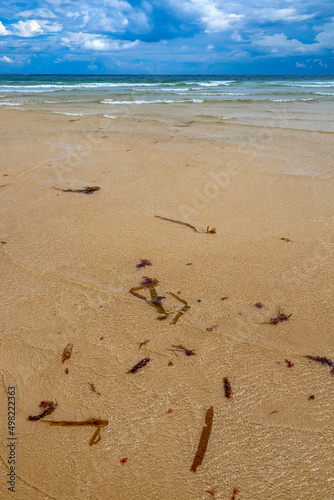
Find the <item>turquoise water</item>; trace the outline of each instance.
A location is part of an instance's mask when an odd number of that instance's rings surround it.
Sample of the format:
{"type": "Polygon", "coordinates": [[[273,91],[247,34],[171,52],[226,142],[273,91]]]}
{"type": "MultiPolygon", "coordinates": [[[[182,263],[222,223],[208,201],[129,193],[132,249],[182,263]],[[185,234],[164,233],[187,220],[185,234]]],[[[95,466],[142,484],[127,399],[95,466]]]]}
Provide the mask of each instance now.
{"type": "Polygon", "coordinates": [[[84,75],[0,75],[0,106],[19,109],[37,109],[57,113],[82,116],[92,114],[104,115],[111,118],[126,116],[153,117],[160,120],[168,116],[175,119],[185,115],[192,119],[213,120],[224,120],[229,119],[244,123],[258,124],[259,119],[265,122],[274,120],[282,122],[280,126],[296,128],[312,128],[316,130],[333,131],[332,119],[334,110],[334,76],[282,76],[186,75],[153,76],[123,75],[88,76],[84,75]]]}

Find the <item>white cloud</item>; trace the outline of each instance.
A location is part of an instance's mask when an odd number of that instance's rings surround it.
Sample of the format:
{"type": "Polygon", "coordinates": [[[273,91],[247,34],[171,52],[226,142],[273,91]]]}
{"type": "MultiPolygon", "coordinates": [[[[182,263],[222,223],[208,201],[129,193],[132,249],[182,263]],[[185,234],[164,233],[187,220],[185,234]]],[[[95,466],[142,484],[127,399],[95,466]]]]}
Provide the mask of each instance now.
{"type": "Polygon", "coordinates": [[[20,21],[17,23],[11,24],[12,29],[10,34],[22,37],[32,37],[40,34],[47,33],[54,33],[62,30],[62,25],[58,23],[50,23],[47,21],[37,20],[32,20],[24,21],[20,21]]]}
{"type": "Polygon", "coordinates": [[[54,13],[47,9],[42,8],[38,8],[33,10],[28,10],[20,12],[17,17],[19,17],[28,18],[33,16],[35,18],[55,18],[57,17],[54,13]]]}
{"type": "Polygon", "coordinates": [[[2,23],[0,20],[0,36],[4,36],[10,34],[10,33],[2,23]]]}
{"type": "Polygon", "coordinates": [[[271,35],[264,35],[259,38],[252,40],[251,45],[256,46],[262,49],[267,49],[273,54],[278,54],[279,56],[305,53],[316,53],[320,48],[320,44],[304,44],[296,39],[288,39],[284,33],[277,34],[271,35]]]}
{"type": "Polygon", "coordinates": [[[278,8],[264,8],[259,10],[256,17],[264,21],[274,22],[281,21],[286,22],[290,22],[303,21],[314,17],[314,14],[307,15],[299,14],[297,13],[295,8],[289,7],[291,8],[276,9],[278,8]]]}
{"type": "Polygon", "coordinates": [[[231,36],[231,39],[236,42],[242,42],[244,41],[242,37],[238,32],[234,31],[231,36]]]}
{"type": "Polygon", "coordinates": [[[14,60],[6,56],[2,56],[1,58],[0,56],[0,62],[4,62],[9,64],[14,63],[14,60]]]}
{"type": "Polygon", "coordinates": [[[306,65],[303,63],[296,62],[296,67],[299,68],[306,68],[306,65]]]}
{"type": "Polygon", "coordinates": [[[223,11],[216,0],[186,0],[181,3],[179,0],[169,0],[174,9],[181,13],[194,17],[197,23],[203,25],[206,32],[219,32],[229,30],[234,23],[239,21],[244,17],[243,14],[228,13],[223,11]]]}
{"type": "Polygon", "coordinates": [[[334,22],[331,22],[326,24],[322,27],[322,31],[315,36],[316,40],[320,43],[322,47],[329,48],[334,48],[334,22]]]}
{"type": "Polygon", "coordinates": [[[68,33],[66,37],[61,38],[61,42],[63,46],[72,47],[81,50],[89,51],[106,52],[119,51],[128,49],[137,46],[139,42],[139,39],[133,42],[127,41],[114,40],[102,35],[79,32],[80,33],[68,33]]]}
{"type": "Polygon", "coordinates": [[[214,45],[210,44],[208,46],[207,44],[206,50],[209,51],[213,50],[215,47],[214,45]]]}

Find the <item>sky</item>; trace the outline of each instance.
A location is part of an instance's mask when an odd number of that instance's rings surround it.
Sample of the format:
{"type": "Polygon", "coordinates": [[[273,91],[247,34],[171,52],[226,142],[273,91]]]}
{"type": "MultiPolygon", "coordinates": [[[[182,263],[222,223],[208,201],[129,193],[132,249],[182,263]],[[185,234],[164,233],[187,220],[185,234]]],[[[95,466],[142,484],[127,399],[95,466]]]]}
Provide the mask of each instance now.
{"type": "Polygon", "coordinates": [[[0,0],[0,73],[85,74],[334,74],[334,5],[333,0],[240,0],[45,0],[18,1],[0,0]]]}

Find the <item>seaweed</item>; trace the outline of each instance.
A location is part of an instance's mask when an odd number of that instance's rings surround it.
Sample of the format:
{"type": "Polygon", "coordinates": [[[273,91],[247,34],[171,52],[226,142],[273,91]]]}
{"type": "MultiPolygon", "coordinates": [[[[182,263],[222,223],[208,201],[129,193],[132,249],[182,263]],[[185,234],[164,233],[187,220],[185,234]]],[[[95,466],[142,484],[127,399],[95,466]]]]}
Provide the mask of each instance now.
{"type": "Polygon", "coordinates": [[[173,412],[173,409],[169,408],[166,413],[169,414],[173,412]]]}
{"type": "Polygon", "coordinates": [[[190,356],[196,355],[195,350],[190,350],[185,347],[186,346],[180,345],[171,345],[176,349],[165,349],[174,352],[175,355],[177,355],[176,352],[184,352],[185,355],[190,356]]]}
{"type": "Polygon", "coordinates": [[[82,193],[86,194],[90,194],[101,189],[97,186],[88,186],[82,189],[74,189],[68,188],[70,189],[65,189],[54,187],[53,188],[57,190],[60,190],[64,192],[82,193]]]}
{"type": "Polygon", "coordinates": [[[101,439],[100,431],[102,427],[98,426],[97,427],[91,438],[89,442],[89,446],[93,446],[93,445],[98,443],[101,439]]]}
{"type": "Polygon", "coordinates": [[[172,322],[172,324],[176,324],[180,317],[191,308],[185,300],[179,297],[173,293],[171,292],[169,292],[169,294],[180,302],[184,304],[184,305],[179,311],[173,319],[172,322]]]}
{"type": "Polygon", "coordinates": [[[260,302],[258,302],[253,305],[259,309],[262,309],[264,307],[262,303],[260,302]]]}
{"type": "Polygon", "coordinates": [[[232,390],[229,380],[228,382],[228,378],[224,377],[226,378],[223,379],[224,383],[225,397],[229,399],[233,398],[232,397],[232,390]]]}
{"type": "MultiPolygon", "coordinates": [[[[161,302],[167,297],[162,296],[158,296],[156,288],[159,284],[158,280],[146,277],[143,277],[143,280],[140,286],[130,288],[130,293],[136,297],[144,301],[150,305],[156,308],[159,314],[158,319],[163,320],[167,318],[171,313],[171,311],[167,311],[161,302]],[[149,300],[143,295],[137,292],[143,289],[148,289],[152,300],[149,300]]],[[[169,294],[184,305],[179,311],[173,319],[172,324],[175,324],[185,312],[191,308],[185,300],[179,297],[172,292],[168,292],[169,294]]]]}
{"type": "Polygon", "coordinates": [[[284,321],[288,321],[290,317],[291,317],[293,313],[292,313],[289,315],[287,315],[279,311],[277,317],[272,318],[268,321],[270,322],[265,322],[265,324],[271,324],[276,325],[284,321]]]}
{"type": "Polygon", "coordinates": [[[216,233],[216,229],[214,228],[210,229],[208,225],[206,231],[201,231],[199,230],[194,226],[186,222],[184,222],[177,220],[172,219],[156,215],[155,216],[155,217],[160,219],[183,225],[184,225],[192,229],[196,232],[199,233],[214,234],[216,233]]]}
{"type": "Polygon", "coordinates": [[[137,269],[142,268],[148,266],[152,266],[152,265],[151,261],[150,261],[146,259],[141,259],[141,262],[137,265],[136,266],[137,269]]]}
{"type": "Polygon", "coordinates": [[[101,439],[100,433],[101,427],[107,426],[110,422],[107,420],[97,419],[91,418],[93,419],[88,419],[84,421],[67,421],[61,420],[63,421],[42,420],[42,422],[51,424],[49,426],[72,426],[76,427],[81,426],[92,426],[97,427],[93,434],[89,442],[89,446],[93,446],[93,445],[98,443],[101,439]]]}
{"type": "Polygon", "coordinates": [[[286,364],[287,362],[287,367],[290,368],[294,366],[294,363],[293,363],[287,359],[283,360],[285,361],[286,364]]]}
{"type": "Polygon", "coordinates": [[[52,413],[56,408],[58,404],[53,402],[54,401],[41,401],[40,405],[38,407],[43,408],[43,412],[40,414],[36,416],[30,416],[26,419],[29,421],[37,421],[52,413]]]}
{"type": "Polygon", "coordinates": [[[127,462],[128,458],[126,457],[122,459],[121,458],[120,463],[123,465],[127,462]]]}
{"type": "Polygon", "coordinates": [[[283,240],[282,241],[288,242],[292,242],[293,241],[287,238],[283,237],[279,239],[283,240]]]}
{"type": "Polygon", "coordinates": [[[131,369],[127,372],[128,374],[131,373],[135,373],[140,369],[144,367],[150,360],[150,358],[144,358],[139,362],[131,369]]]}
{"type": "Polygon", "coordinates": [[[210,494],[214,499],[215,495],[215,488],[212,488],[205,491],[210,494]]]}
{"type": "Polygon", "coordinates": [[[153,283],[154,279],[150,278],[146,276],[143,276],[142,278],[142,282],[140,284],[144,287],[148,285],[153,283]]]}
{"type": "Polygon", "coordinates": [[[143,346],[144,346],[151,340],[149,339],[148,339],[140,343],[139,344],[139,349],[143,346]]]}
{"type": "Polygon", "coordinates": [[[233,489],[233,493],[231,499],[231,500],[235,500],[235,499],[236,493],[237,495],[240,491],[239,489],[235,488],[233,489]]]}
{"type": "Polygon", "coordinates": [[[217,328],[218,328],[218,325],[214,325],[211,327],[207,327],[206,330],[208,331],[212,331],[217,328]]]}
{"type": "Polygon", "coordinates": [[[224,297],[222,297],[221,300],[223,301],[228,299],[230,297],[226,296],[224,297]]]}
{"type": "Polygon", "coordinates": [[[308,400],[314,400],[315,398],[315,396],[314,395],[310,395],[308,398],[308,400]]]}
{"type": "Polygon", "coordinates": [[[333,376],[334,374],[334,362],[328,358],[324,357],[308,355],[303,356],[305,357],[316,362],[320,363],[324,365],[327,364],[331,369],[330,371],[333,376]]]}
{"type": "Polygon", "coordinates": [[[71,357],[73,346],[73,344],[69,343],[65,348],[63,352],[62,359],[62,363],[63,363],[71,357]]]}
{"type": "Polygon", "coordinates": [[[90,385],[92,392],[94,392],[99,396],[101,396],[101,393],[97,391],[94,384],[90,382],[87,383],[90,385]]]}
{"type": "Polygon", "coordinates": [[[83,421],[69,421],[63,420],[59,421],[47,420],[43,420],[42,422],[51,424],[49,425],[51,426],[72,426],[76,427],[83,426],[90,426],[103,427],[108,425],[110,421],[106,420],[98,419],[91,418],[83,421]]]}
{"type": "Polygon", "coordinates": [[[168,366],[173,366],[173,365],[172,361],[169,361],[168,364],[168,366]]]}
{"type": "Polygon", "coordinates": [[[207,448],[212,428],[214,413],[212,405],[206,412],[205,420],[205,424],[203,427],[199,442],[190,471],[196,473],[197,467],[201,465],[203,461],[207,448]]]}

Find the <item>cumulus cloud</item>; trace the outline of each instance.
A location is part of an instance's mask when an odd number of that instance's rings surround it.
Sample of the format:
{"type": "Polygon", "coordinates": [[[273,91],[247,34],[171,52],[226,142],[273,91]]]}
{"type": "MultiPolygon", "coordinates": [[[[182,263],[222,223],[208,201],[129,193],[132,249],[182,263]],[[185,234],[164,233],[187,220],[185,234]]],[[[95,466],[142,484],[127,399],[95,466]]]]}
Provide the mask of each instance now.
{"type": "Polygon", "coordinates": [[[4,36],[10,34],[10,33],[2,23],[0,20],[0,36],[4,36]]]}
{"type": "Polygon", "coordinates": [[[58,32],[62,30],[62,25],[58,23],[50,23],[47,21],[38,20],[31,19],[33,20],[23,21],[21,20],[17,23],[11,24],[11,30],[10,34],[21,37],[31,37],[39,35],[45,33],[53,33],[58,32]]]}
{"type": "Polygon", "coordinates": [[[188,16],[193,19],[193,21],[203,26],[207,32],[218,32],[225,31],[231,28],[232,25],[240,20],[244,17],[243,14],[229,13],[223,10],[219,2],[212,0],[185,0],[181,2],[178,0],[170,0],[171,6],[179,13],[188,16]]]}
{"type": "Polygon", "coordinates": [[[0,57],[0,62],[8,63],[9,64],[14,63],[14,60],[7,56],[4,56],[0,57]]]}
{"type": "Polygon", "coordinates": [[[334,18],[332,18],[332,22],[328,23],[325,24],[320,32],[315,36],[316,40],[320,43],[322,47],[329,48],[334,48],[334,18]]]}
{"type": "Polygon", "coordinates": [[[78,33],[68,33],[67,37],[63,37],[61,40],[62,45],[86,51],[108,52],[126,50],[134,47],[138,45],[139,40],[133,41],[134,42],[128,41],[114,40],[102,35],[80,32],[78,33]]]}
{"type": "Polygon", "coordinates": [[[306,53],[304,54],[317,52],[319,49],[319,44],[304,44],[296,39],[288,39],[284,33],[277,33],[273,35],[264,35],[257,39],[253,39],[251,43],[252,47],[257,47],[271,52],[273,54],[278,54],[279,56],[306,53]]]}

